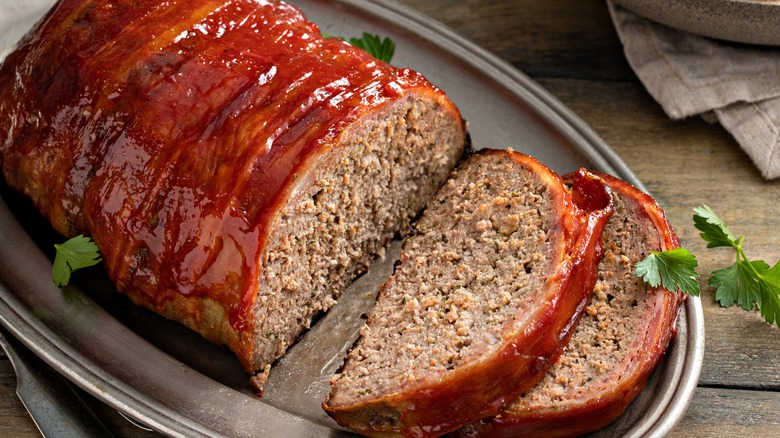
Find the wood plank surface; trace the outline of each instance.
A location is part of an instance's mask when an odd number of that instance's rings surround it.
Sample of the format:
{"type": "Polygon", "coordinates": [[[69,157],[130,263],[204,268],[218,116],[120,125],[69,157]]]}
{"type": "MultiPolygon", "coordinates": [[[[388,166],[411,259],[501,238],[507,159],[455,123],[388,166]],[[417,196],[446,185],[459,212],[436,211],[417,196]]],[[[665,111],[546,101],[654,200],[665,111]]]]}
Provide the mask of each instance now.
{"type": "MultiPolygon", "coordinates": [[[[692,208],[708,203],[730,226],[735,234],[746,236],[748,256],[774,264],[780,256],[780,181],[765,181],[726,130],[695,117],[684,121],[671,121],[644,89],[628,66],[603,0],[425,0],[400,0],[406,4],[446,24],[528,74],[585,120],[623,159],[664,206],[684,245],[699,258],[706,333],[705,358],[699,385],[689,409],[671,436],[680,437],[733,436],[780,437],[780,329],[765,323],[757,313],[734,308],[724,309],[714,301],[714,289],[708,285],[709,273],[733,263],[733,254],[724,249],[706,249],[692,223],[692,208]]],[[[37,431],[13,392],[15,381],[10,362],[0,358],[0,437],[36,437],[37,431]]],[[[144,435],[106,407],[97,410],[126,437],[144,435]]]]}
{"type": "Polygon", "coordinates": [[[11,438],[33,436],[37,430],[33,421],[15,394],[16,384],[16,377],[13,368],[5,355],[0,352],[0,436],[11,438]]]}
{"type": "Polygon", "coordinates": [[[780,404],[780,393],[776,392],[753,391],[699,387],[685,416],[670,436],[674,438],[731,437],[777,437],[780,432],[780,412],[777,408],[780,404]]]}

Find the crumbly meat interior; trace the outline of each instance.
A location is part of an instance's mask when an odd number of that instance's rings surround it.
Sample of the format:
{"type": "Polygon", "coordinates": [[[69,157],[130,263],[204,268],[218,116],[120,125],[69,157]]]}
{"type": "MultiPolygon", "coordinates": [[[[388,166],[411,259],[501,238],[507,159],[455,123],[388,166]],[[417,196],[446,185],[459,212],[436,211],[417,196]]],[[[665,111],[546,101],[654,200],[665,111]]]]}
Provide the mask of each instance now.
{"type": "Polygon", "coordinates": [[[644,316],[656,300],[655,294],[650,294],[645,283],[634,274],[634,264],[647,256],[650,250],[659,250],[661,243],[658,233],[650,219],[636,202],[614,191],[614,202],[615,212],[604,230],[602,239],[604,255],[599,265],[599,277],[591,299],[577,328],[564,353],[541,381],[513,404],[511,410],[532,411],[587,397],[593,397],[606,387],[614,383],[614,379],[622,373],[622,368],[628,365],[629,355],[638,354],[635,344],[641,340],[648,329],[644,316]]]}
{"type": "Polygon", "coordinates": [[[381,252],[395,233],[408,228],[411,221],[434,194],[461,155],[465,140],[460,124],[439,102],[427,97],[417,98],[412,97],[394,103],[379,113],[358,123],[343,143],[331,150],[305,178],[290,201],[277,217],[262,259],[258,297],[253,310],[257,325],[254,331],[256,369],[260,369],[280,356],[302,331],[308,328],[316,314],[331,307],[353,279],[365,270],[372,259],[381,252]]]}
{"type": "Polygon", "coordinates": [[[330,404],[335,406],[380,397],[390,390],[425,380],[433,380],[447,371],[483,357],[500,343],[508,325],[524,309],[532,305],[530,292],[541,287],[550,271],[555,252],[560,250],[554,242],[555,210],[549,195],[550,188],[524,167],[502,155],[482,155],[465,161],[430,203],[405,244],[397,270],[382,291],[357,344],[350,352],[343,371],[334,377],[330,404]]]}

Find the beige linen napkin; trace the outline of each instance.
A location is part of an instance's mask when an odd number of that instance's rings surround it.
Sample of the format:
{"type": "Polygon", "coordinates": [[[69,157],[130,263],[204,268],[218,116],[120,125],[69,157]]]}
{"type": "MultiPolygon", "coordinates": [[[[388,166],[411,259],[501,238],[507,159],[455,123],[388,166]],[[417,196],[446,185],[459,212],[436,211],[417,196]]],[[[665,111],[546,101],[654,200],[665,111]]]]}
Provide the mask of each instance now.
{"type": "Polygon", "coordinates": [[[671,118],[680,119],[699,114],[709,121],[717,121],[732,134],[767,179],[780,178],[780,48],[764,47],[727,43],[694,35],[662,25],[639,16],[607,0],[611,14],[629,63],[650,94],[655,98],[671,118]]]}
{"type": "Polygon", "coordinates": [[[0,0],[0,62],[9,54],[16,45],[18,40],[50,9],[55,0],[0,0]]]}

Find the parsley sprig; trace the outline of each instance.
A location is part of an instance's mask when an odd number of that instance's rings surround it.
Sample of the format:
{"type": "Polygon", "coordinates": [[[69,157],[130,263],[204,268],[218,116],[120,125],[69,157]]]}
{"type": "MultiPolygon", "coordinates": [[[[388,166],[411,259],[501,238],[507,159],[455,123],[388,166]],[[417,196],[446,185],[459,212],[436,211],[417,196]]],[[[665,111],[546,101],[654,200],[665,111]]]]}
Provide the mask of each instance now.
{"type": "MultiPolygon", "coordinates": [[[[380,36],[366,32],[364,32],[360,38],[352,37],[348,39],[341,37],[335,37],[350,43],[350,44],[364,50],[376,58],[385,62],[390,63],[394,54],[395,48],[395,42],[390,38],[386,36],[383,40],[380,36]]],[[[323,37],[327,38],[334,37],[334,36],[323,33],[323,37]]]]}
{"type": "Polygon", "coordinates": [[[731,247],[735,249],[735,263],[724,269],[713,271],[709,282],[710,286],[717,286],[715,299],[724,307],[729,307],[737,304],[746,310],[753,310],[754,306],[758,308],[761,314],[769,324],[776,323],[780,328],[780,261],[771,268],[764,260],[749,260],[743,248],[744,236],[736,237],[709,206],[694,207],[694,226],[701,232],[700,236],[708,243],[707,248],[726,247],[731,247]]]}
{"type": "Polygon", "coordinates": [[[635,273],[653,288],[661,285],[666,289],[673,292],[679,290],[690,295],[699,296],[700,292],[696,269],[698,262],[694,255],[684,248],[678,248],[661,252],[652,251],[645,259],[635,264],[635,273]]]}
{"type": "MultiPolygon", "coordinates": [[[[743,248],[744,236],[737,237],[709,206],[705,205],[694,208],[694,227],[699,230],[701,238],[707,242],[707,248],[730,247],[735,250],[735,262],[727,268],[713,271],[708,284],[717,287],[715,298],[724,308],[738,305],[749,312],[757,307],[767,323],[780,325],[780,261],[771,267],[764,260],[750,260],[743,248]]],[[[669,251],[655,252],[635,265],[635,273],[654,288],[661,284],[669,290],[679,290],[697,297],[700,293],[695,271],[697,265],[695,257],[682,247],[669,251]]]]}
{"type": "Polygon", "coordinates": [[[390,63],[395,51],[395,44],[393,40],[388,37],[382,39],[377,35],[364,32],[361,39],[353,37],[348,40],[349,43],[356,47],[363,49],[376,58],[385,62],[390,63]]]}
{"type": "Polygon", "coordinates": [[[52,275],[53,282],[59,287],[63,287],[68,284],[73,271],[95,265],[101,261],[97,245],[88,237],[79,235],[61,244],[55,244],[56,254],[53,264],[52,275]]]}

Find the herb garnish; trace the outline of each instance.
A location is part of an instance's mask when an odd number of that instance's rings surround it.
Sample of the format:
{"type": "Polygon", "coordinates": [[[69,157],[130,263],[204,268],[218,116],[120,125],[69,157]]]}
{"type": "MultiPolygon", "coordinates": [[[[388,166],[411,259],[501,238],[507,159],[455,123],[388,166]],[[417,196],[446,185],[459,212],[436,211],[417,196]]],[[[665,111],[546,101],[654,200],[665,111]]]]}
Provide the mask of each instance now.
{"type": "MultiPolygon", "coordinates": [[[[757,308],[767,323],[780,325],[780,261],[772,267],[763,260],[749,260],[743,248],[744,236],[736,237],[721,218],[707,205],[694,208],[694,227],[699,230],[701,238],[707,242],[707,248],[732,247],[735,251],[735,262],[727,268],[713,271],[709,281],[710,286],[717,286],[715,298],[723,307],[730,307],[737,304],[747,311],[757,308]]],[[[635,266],[635,273],[654,288],[660,284],[670,290],[680,290],[691,295],[699,296],[699,288],[694,269],[697,265],[695,257],[682,247],[671,251],[654,252],[635,266]]]]}
{"type": "Polygon", "coordinates": [[[731,247],[735,249],[735,263],[724,269],[713,271],[709,282],[710,286],[717,286],[715,298],[724,307],[728,307],[738,304],[745,310],[753,310],[754,306],[758,308],[761,314],[769,324],[776,323],[780,328],[780,262],[771,267],[762,260],[751,261],[743,251],[744,236],[736,237],[710,207],[705,205],[694,209],[694,226],[701,232],[700,236],[708,243],[707,248],[724,247],[731,247]]]}
{"type": "Polygon", "coordinates": [[[72,272],[79,269],[95,265],[101,261],[99,254],[97,245],[88,237],[79,235],[61,244],[55,244],[56,253],[53,265],[52,274],[52,281],[59,287],[65,287],[69,282],[72,272]]]}
{"type": "MultiPolygon", "coordinates": [[[[361,38],[357,38],[353,37],[348,39],[338,36],[335,37],[348,42],[352,45],[364,50],[379,60],[390,63],[395,51],[395,42],[390,38],[386,36],[383,40],[380,36],[366,32],[364,32],[361,38]]],[[[323,33],[323,37],[327,38],[334,37],[334,36],[323,33]]]]}
{"type": "Polygon", "coordinates": [[[685,248],[677,248],[661,252],[651,251],[650,255],[635,265],[635,273],[653,288],[662,285],[666,289],[673,292],[679,290],[690,295],[699,296],[700,290],[697,278],[698,274],[695,269],[698,265],[696,257],[685,248]]]}

